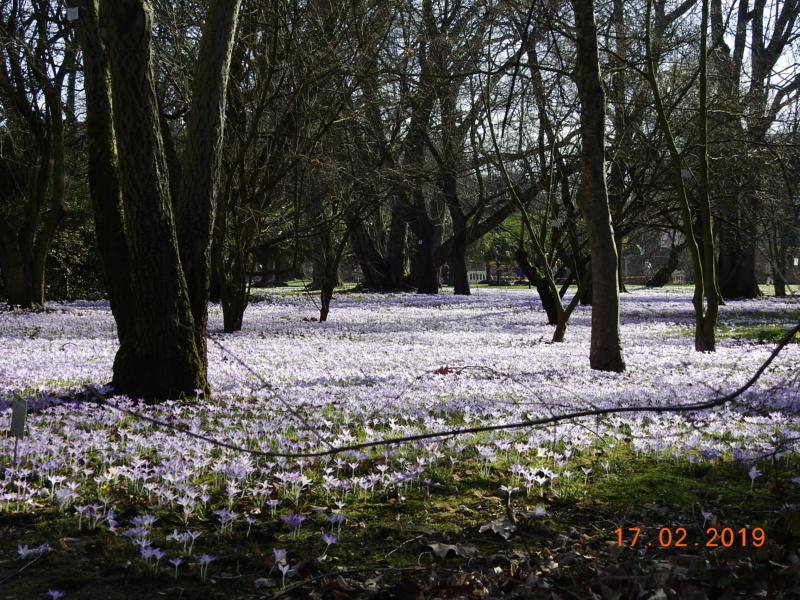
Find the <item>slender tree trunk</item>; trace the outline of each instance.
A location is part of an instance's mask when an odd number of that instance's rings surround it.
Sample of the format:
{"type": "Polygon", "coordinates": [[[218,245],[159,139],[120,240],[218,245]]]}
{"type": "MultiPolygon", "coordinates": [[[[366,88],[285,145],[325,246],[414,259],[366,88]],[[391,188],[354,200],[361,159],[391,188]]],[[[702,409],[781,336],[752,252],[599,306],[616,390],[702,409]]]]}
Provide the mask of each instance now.
{"type": "Polygon", "coordinates": [[[618,261],[609,206],[604,167],[605,161],[604,151],[605,97],[601,82],[595,17],[593,0],[572,0],[576,26],[577,52],[575,76],[581,108],[581,185],[578,197],[587,222],[591,252],[591,263],[593,284],[592,305],[592,327],[590,357],[591,369],[620,372],[625,369],[620,333],[618,280],[617,275],[618,261]]]}
{"type": "Polygon", "coordinates": [[[192,105],[189,118],[187,147],[182,169],[181,193],[177,206],[178,237],[182,264],[187,283],[194,326],[194,341],[205,369],[206,361],[206,347],[207,309],[210,281],[210,254],[217,200],[223,139],[228,78],[240,0],[212,0],[208,5],[208,11],[199,48],[192,88],[192,105]]]}
{"type": "Polygon", "coordinates": [[[77,23],[78,38],[83,52],[84,91],[87,107],[86,121],[88,165],[88,180],[96,234],[110,306],[117,325],[118,340],[127,339],[131,336],[133,306],[129,282],[130,265],[127,247],[120,187],[118,178],[116,142],[113,127],[108,58],[100,37],[99,22],[99,0],[73,0],[69,5],[79,7],[79,19],[77,23]]]}
{"type": "Polygon", "coordinates": [[[709,166],[707,128],[707,46],[708,0],[703,0],[702,7],[699,89],[700,147],[700,170],[699,174],[700,192],[696,208],[697,223],[682,175],[683,162],[673,134],[657,80],[656,62],[652,44],[652,0],[648,0],[645,38],[647,57],[647,79],[653,93],[656,112],[669,151],[674,180],[681,208],[684,233],[692,258],[694,278],[693,304],[695,315],[695,350],[700,351],[715,351],[715,329],[719,304],[714,258],[713,230],[708,181],[709,166]]]}

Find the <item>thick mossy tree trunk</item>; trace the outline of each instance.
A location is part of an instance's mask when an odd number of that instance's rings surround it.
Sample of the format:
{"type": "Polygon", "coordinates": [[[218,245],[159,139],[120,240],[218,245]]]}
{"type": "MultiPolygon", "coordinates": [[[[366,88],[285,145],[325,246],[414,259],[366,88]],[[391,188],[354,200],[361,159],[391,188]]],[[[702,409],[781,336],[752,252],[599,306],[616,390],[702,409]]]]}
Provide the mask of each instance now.
{"type": "Polygon", "coordinates": [[[120,182],[125,218],[127,247],[130,259],[130,285],[132,302],[131,329],[120,340],[120,347],[115,358],[112,384],[117,391],[133,397],[154,400],[196,394],[196,390],[207,390],[204,359],[196,344],[195,325],[190,306],[187,285],[181,265],[165,154],[161,135],[159,105],[153,73],[151,52],[152,10],[144,0],[120,0],[102,3],[100,10],[101,28],[109,59],[113,104],[113,122],[117,136],[120,182]]]}
{"type": "Polygon", "coordinates": [[[600,77],[597,31],[594,13],[594,2],[587,0],[572,0],[576,28],[577,48],[575,75],[581,109],[581,183],[578,198],[587,223],[591,253],[592,285],[592,326],[590,356],[590,367],[598,370],[620,372],[625,370],[620,333],[618,276],[618,260],[610,211],[605,176],[605,96],[600,77]]]}
{"type": "Polygon", "coordinates": [[[152,59],[152,8],[147,0],[123,0],[101,4],[94,0],[70,0],[72,6],[79,7],[78,35],[84,53],[90,169],[90,187],[104,269],[120,342],[112,382],[116,392],[153,402],[208,391],[205,343],[211,239],[228,66],[239,0],[211,0],[201,42],[184,161],[166,147],[164,124],[155,87],[152,59]],[[179,231],[185,246],[185,262],[190,265],[189,288],[179,247],[179,231]],[[186,183],[175,182],[181,172],[186,183]]]}

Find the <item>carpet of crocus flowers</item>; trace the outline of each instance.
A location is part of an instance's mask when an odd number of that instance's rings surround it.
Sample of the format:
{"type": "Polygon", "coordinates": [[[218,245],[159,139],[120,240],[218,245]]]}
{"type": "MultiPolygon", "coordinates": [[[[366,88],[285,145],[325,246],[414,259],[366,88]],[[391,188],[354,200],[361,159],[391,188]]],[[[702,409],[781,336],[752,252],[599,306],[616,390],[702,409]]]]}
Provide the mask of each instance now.
{"type": "Polygon", "coordinates": [[[107,389],[116,346],[115,325],[106,301],[52,303],[42,310],[0,310],[0,596],[7,598],[60,598],[484,597],[715,598],[734,588],[694,583],[675,559],[680,531],[696,546],[705,546],[710,525],[737,536],[721,550],[740,552],[734,559],[773,565],[763,591],[800,574],[795,537],[776,548],[770,532],[791,520],[800,494],[800,427],[799,344],[789,344],[753,386],[727,405],[704,411],[594,415],[550,423],[329,452],[336,448],[392,438],[524,422],[590,409],[692,404],[719,397],[744,385],[775,347],[752,336],[754,328],[791,327],[800,315],[796,298],[730,302],[722,308],[717,352],[694,352],[689,288],[637,289],[622,295],[622,333],[627,370],[621,374],[592,371],[588,364],[590,307],[578,307],[569,324],[565,343],[554,344],[536,295],[528,289],[477,289],[471,296],[349,293],[336,296],[328,323],[316,323],[317,305],[313,295],[286,290],[259,290],[247,311],[243,331],[223,335],[219,308],[211,305],[209,355],[210,399],[147,406],[107,389]],[[636,461],[669,471],[725,474],[725,483],[670,517],[670,503],[635,485],[636,461]],[[669,562],[673,579],[640,576],[636,596],[591,551],[597,546],[614,560],[669,562]],[[559,529],[559,512],[595,510],[594,535],[559,529]],[[729,490],[747,506],[749,522],[724,525],[720,491],[729,490]],[[604,512],[599,498],[612,483],[634,497],[626,513],[604,512]],[[11,436],[12,403],[28,400],[25,438],[11,436]],[[557,573],[579,568],[592,570],[598,587],[580,590],[575,579],[559,580],[557,573]],[[632,544],[638,520],[656,522],[650,546],[632,544]],[[479,540],[501,544],[491,556],[479,540]]]}

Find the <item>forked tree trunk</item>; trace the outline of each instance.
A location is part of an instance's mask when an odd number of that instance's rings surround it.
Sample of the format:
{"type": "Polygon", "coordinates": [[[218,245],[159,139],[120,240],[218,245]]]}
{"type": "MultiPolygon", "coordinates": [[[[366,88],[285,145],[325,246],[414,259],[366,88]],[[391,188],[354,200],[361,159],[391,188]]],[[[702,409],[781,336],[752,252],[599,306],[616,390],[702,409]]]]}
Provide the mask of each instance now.
{"type": "Polygon", "coordinates": [[[120,341],[112,382],[116,392],[155,401],[207,391],[205,344],[211,226],[214,216],[216,176],[218,167],[227,70],[239,0],[211,0],[202,36],[189,126],[183,193],[182,214],[181,239],[187,240],[185,256],[191,275],[192,305],[178,245],[178,229],[173,207],[178,186],[169,177],[180,169],[169,169],[152,67],[152,10],[147,0],[122,0],[100,4],[94,0],[69,0],[80,9],[79,28],[86,67],[87,130],[90,140],[90,159],[97,168],[90,168],[90,186],[101,251],[120,341]],[[115,178],[114,149],[118,152],[119,187],[115,178]]]}

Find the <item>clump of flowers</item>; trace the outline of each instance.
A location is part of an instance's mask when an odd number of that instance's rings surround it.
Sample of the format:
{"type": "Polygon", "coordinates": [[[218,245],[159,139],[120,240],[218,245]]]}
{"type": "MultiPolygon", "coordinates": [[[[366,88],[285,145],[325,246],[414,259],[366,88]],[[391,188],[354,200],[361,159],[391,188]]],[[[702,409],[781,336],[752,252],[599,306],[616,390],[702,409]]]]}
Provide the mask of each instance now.
{"type": "Polygon", "coordinates": [[[176,528],[167,538],[167,541],[174,541],[183,545],[182,551],[185,556],[191,556],[192,554],[195,541],[202,533],[201,531],[186,531],[179,534],[176,528]]]}
{"type": "Polygon", "coordinates": [[[218,558],[217,556],[212,556],[206,553],[193,557],[198,560],[200,566],[199,569],[199,574],[202,581],[207,581],[208,575],[208,568],[209,564],[218,558]]]}
{"type": "Polygon", "coordinates": [[[17,551],[20,559],[25,559],[30,557],[37,558],[41,556],[50,550],[49,542],[45,542],[38,547],[32,549],[25,545],[18,545],[18,549],[17,551]]]}
{"type": "Polygon", "coordinates": [[[168,554],[160,548],[153,548],[149,546],[143,546],[140,550],[141,555],[150,571],[153,575],[157,572],[160,561],[168,554]]]}
{"type": "Polygon", "coordinates": [[[220,533],[232,532],[233,523],[241,516],[238,513],[225,509],[213,511],[217,516],[220,523],[220,533]]]}
{"type": "Polygon", "coordinates": [[[332,533],[335,526],[337,536],[341,536],[341,527],[342,523],[346,520],[346,516],[340,513],[329,515],[325,518],[331,522],[332,526],[332,533]]]}
{"type": "Polygon", "coordinates": [[[280,520],[284,522],[290,529],[291,539],[296,540],[299,536],[300,528],[302,524],[307,518],[307,517],[297,514],[292,513],[280,517],[280,520]]]}

